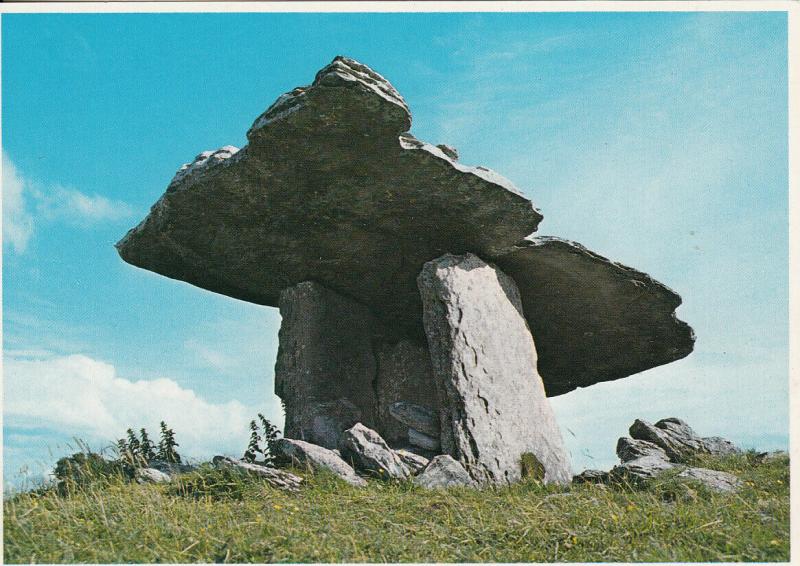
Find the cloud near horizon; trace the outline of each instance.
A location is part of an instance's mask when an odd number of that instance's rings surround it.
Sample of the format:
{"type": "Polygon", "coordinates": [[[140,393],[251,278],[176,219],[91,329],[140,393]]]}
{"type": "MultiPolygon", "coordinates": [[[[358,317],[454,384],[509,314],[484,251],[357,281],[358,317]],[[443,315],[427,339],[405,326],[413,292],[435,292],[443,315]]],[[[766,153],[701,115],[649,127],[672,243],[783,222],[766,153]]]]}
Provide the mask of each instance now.
{"type": "Polygon", "coordinates": [[[208,457],[213,454],[243,449],[247,441],[249,422],[257,412],[237,400],[219,404],[201,398],[193,391],[168,378],[135,381],[119,377],[114,365],[79,354],[60,356],[38,352],[23,352],[7,351],[5,355],[4,388],[6,426],[18,429],[46,429],[92,442],[111,442],[124,436],[127,428],[146,428],[157,436],[159,422],[164,419],[174,430],[181,446],[180,453],[190,457],[208,457]]]}
{"type": "Polygon", "coordinates": [[[131,217],[133,208],[125,202],[109,199],[101,195],[88,195],[78,190],[57,185],[44,187],[23,175],[4,151],[2,155],[3,241],[16,254],[24,253],[36,229],[37,220],[53,221],[60,220],[84,228],[101,222],[121,220],[131,217]]]}

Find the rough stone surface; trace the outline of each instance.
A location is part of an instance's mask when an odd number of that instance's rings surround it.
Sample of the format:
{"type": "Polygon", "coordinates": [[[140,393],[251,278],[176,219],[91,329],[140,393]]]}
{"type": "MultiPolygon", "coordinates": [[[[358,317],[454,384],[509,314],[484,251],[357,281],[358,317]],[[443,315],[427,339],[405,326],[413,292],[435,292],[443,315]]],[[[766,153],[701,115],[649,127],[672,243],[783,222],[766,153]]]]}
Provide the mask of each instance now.
{"type": "Polygon", "coordinates": [[[359,299],[386,319],[419,333],[420,300],[413,283],[423,263],[448,251],[460,253],[471,251],[492,256],[507,250],[537,228],[542,216],[509,180],[487,169],[462,165],[444,151],[410,136],[411,116],[403,98],[385,78],[354,60],[338,57],[318,73],[312,85],[286,92],[256,120],[247,134],[249,145],[241,149],[230,146],[200,154],[193,163],[183,166],[148,216],[118,243],[119,252],[125,261],[152,271],[246,301],[276,306],[282,289],[310,279],[339,292],[359,299]]]}
{"type": "Polygon", "coordinates": [[[693,350],[694,334],[690,327],[675,317],[675,310],[681,303],[680,296],[646,274],[603,257],[574,242],[550,237],[528,238],[516,251],[491,259],[517,283],[525,313],[539,353],[538,365],[548,396],[558,395],[599,382],[622,378],[687,356],[693,350]]]}
{"type": "Polygon", "coordinates": [[[684,470],[678,474],[678,478],[697,481],[709,488],[716,491],[725,492],[731,492],[735,491],[740,487],[742,483],[740,479],[734,475],[726,472],[701,468],[692,467],[684,470]]]}
{"type": "MultiPolygon", "coordinates": [[[[439,404],[434,383],[429,352],[426,345],[415,340],[404,339],[393,344],[383,343],[378,352],[378,366],[377,391],[379,427],[377,429],[388,443],[394,445],[404,443],[408,436],[408,425],[393,417],[390,410],[391,406],[397,402],[411,403],[433,413],[438,413],[439,404]]],[[[438,420],[435,434],[438,438],[438,420]]]]}
{"type": "Polygon", "coordinates": [[[408,442],[412,445],[428,451],[437,451],[441,449],[441,444],[438,437],[435,438],[409,427],[408,432],[408,442]]]}
{"type": "Polygon", "coordinates": [[[419,486],[430,489],[443,488],[457,486],[468,486],[473,487],[477,485],[460,463],[448,455],[440,455],[433,458],[422,472],[412,480],[419,486]]]}
{"type": "Polygon", "coordinates": [[[135,470],[136,481],[140,483],[167,483],[172,480],[171,476],[155,468],[139,468],[135,470]]]}
{"type": "MultiPolygon", "coordinates": [[[[434,411],[426,407],[403,401],[398,401],[389,406],[389,411],[390,415],[408,427],[414,429],[419,432],[434,438],[439,436],[440,430],[438,411],[434,411]]],[[[429,384],[433,386],[433,380],[429,384]]]]}
{"type": "Polygon", "coordinates": [[[675,464],[659,456],[645,456],[625,462],[613,468],[610,473],[611,478],[622,478],[637,481],[648,480],[667,470],[674,468],[675,464]]]}
{"type": "Polygon", "coordinates": [[[346,461],[352,461],[355,467],[360,470],[373,473],[379,477],[398,479],[408,478],[412,473],[402,460],[385,442],[379,434],[360,423],[358,423],[343,433],[340,443],[340,450],[346,461]]]}
{"type": "Polygon", "coordinates": [[[394,452],[413,474],[416,474],[423,470],[428,464],[430,460],[420,455],[414,453],[405,449],[395,449],[394,452]]]}
{"type": "Polygon", "coordinates": [[[422,340],[421,301],[413,283],[423,264],[445,253],[476,253],[496,263],[518,282],[528,322],[537,340],[540,373],[549,396],[601,381],[616,379],[680,358],[692,351],[692,330],[673,316],[681,298],[641,272],[613,263],[573,243],[556,240],[522,240],[537,228],[542,216],[506,179],[486,168],[460,165],[452,148],[426,144],[407,133],[412,122],[405,102],[388,81],[364,65],[340,56],[317,74],[314,84],[285,93],[257,119],[248,133],[249,145],[241,149],[231,146],[199,154],[194,161],[181,167],[148,216],[116,245],[122,258],[131,264],[223,294],[259,304],[277,306],[281,291],[309,279],[364,303],[400,337],[422,340]]]}
{"type": "Polygon", "coordinates": [[[285,290],[281,295],[280,306],[282,320],[279,336],[279,346],[275,370],[275,393],[284,401],[286,412],[284,436],[304,440],[328,448],[336,448],[342,432],[359,421],[374,428],[377,424],[377,403],[373,384],[377,374],[377,364],[374,352],[376,341],[375,333],[381,326],[365,306],[313,282],[304,282],[285,290]]]}
{"type": "Polygon", "coordinates": [[[649,456],[657,457],[665,460],[669,459],[665,451],[657,445],[651,442],[633,439],[626,437],[620,437],[616,447],[616,454],[623,463],[629,461],[637,459],[642,457],[649,456]]]}
{"type": "Polygon", "coordinates": [[[684,461],[692,456],[705,451],[703,442],[685,422],[676,418],[661,419],[654,425],[640,419],[636,419],[629,429],[629,433],[634,439],[647,441],[656,445],[663,449],[671,461],[678,462],[684,461]]]}
{"type": "Polygon", "coordinates": [[[230,468],[245,473],[255,475],[265,480],[273,487],[288,491],[297,491],[303,481],[302,478],[288,472],[265,466],[251,463],[222,456],[216,456],[212,459],[212,463],[219,468],[230,468]]]}
{"type": "Polygon", "coordinates": [[[572,476],[568,455],[537,370],[537,352],[523,314],[519,294],[512,279],[474,255],[457,256],[448,254],[438,259],[427,263],[419,275],[418,284],[424,305],[423,318],[432,358],[435,379],[442,404],[440,411],[442,451],[462,462],[472,477],[481,482],[505,483],[519,480],[521,476],[521,458],[524,453],[532,453],[544,468],[544,482],[570,483],[572,476]]]}
{"type": "Polygon", "coordinates": [[[701,439],[705,452],[717,456],[723,456],[743,453],[741,449],[728,440],[721,437],[714,436],[712,437],[705,437],[701,439]]]}
{"type": "Polygon", "coordinates": [[[315,470],[325,469],[339,477],[346,482],[357,487],[362,487],[366,485],[366,481],[355,473],[354,469],[342,459],[337,451],[332,450],[300,440],[282,438],[277,440],[275,447],[279,457],[299,465],[306,465],[315,470]]]}
{"type": "Polygon", "coordinates": [[[153,460],[148,463],[148,467],[164,473],[170,476],[175,476],[184,473],[190,472],[196,469],[196,466],[188,463],[181,463],[169,462],[162,460],[153,460]]]}

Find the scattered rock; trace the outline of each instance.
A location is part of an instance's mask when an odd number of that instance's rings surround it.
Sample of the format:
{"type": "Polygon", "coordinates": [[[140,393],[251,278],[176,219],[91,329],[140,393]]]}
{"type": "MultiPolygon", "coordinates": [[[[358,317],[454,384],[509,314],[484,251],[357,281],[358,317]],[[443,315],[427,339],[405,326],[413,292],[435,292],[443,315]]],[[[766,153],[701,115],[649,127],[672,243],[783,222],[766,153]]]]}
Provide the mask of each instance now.
{"type": "Polygon", "coordinates": [[[640,419],[636,419],[629,429],[629,433],[634,439],[647,441],[657,445],[665,451],[669,459],[674,462],[683,462],[695,455],[704,452],[704,445],[701,438],[683,421],[677,418],[661,419],[654,425],[640,419]]]}
{"type": "Polygon", "coordinates": [[[438,451],[441,447],[440,441],[436,438],[431,437],[412,428],[408,428],[408,442],[414,446],[430,451],[438,451]]]}
{"type": "Polygon", "coordinates": [[[416,474],[423,470],[429,463],[429,459],[404,449],[395,449],[394,452],[413,474],[416,474]]]}
{"type": "Polygon", "coordinates": [[[137,468],[135,472],[136,480],[139,483],[167,483],[172,480],[171,476],[155,468],[137,468]]]}
{"type": "Polygon", "coordinates": [[[438,437],[440,432],[440,427],[438,414],[426,407],[403,401],[399,401],[392,404],[389,408],[390,415],[407,426],[430,437],[438,437]]]}
{"type": "Polygon", "coordinates": [[[391,450],[379,434],[360,423],[358,423],[343,433],[340,443],[340,450],[346,460],[352,461],[357,469],[373,473],[379,477],[398,479],[407,479],[411,474],[409,469],[395,452],[391,450]]]}
{"type": "Polygon", "coordinates": [[[636,481],[648,480],[653,478],[667,470],[673,469],[676,465],[663,458],[656,456],[645,456],[625,462],[613,468],[610,473],[611,479],[624,479],[636,481]]]}
{"type": "Polygon", "coordinates": [[[510,483],[521,478],[521,456],[530,452],[539,460],[545,471],[545,482],[569,483],[572,477],[568,456],[536,366],[536,349],[524,317],[518,291],[513,280],[473,254],[458,256],[448,254],[425,264],[417,280],[423,302],[423,318],[440,398],[441,440],[442,450],[462,462],[472,477],[479,482],[510,483]]]}
{"type": "Polygon", "coordinates": [[[715,456],[723,456],[743,453],[742,450],[726,439],[715,436],[713,437],[705,437],[701,439],[705,452],[715,456]]]}
{"type": "Polygon", "coordinates": [[[573,477],[572,482],[577,484],[582,483],[606,483],[610,477],[609,472],[605,471],[591,469],[587,469],[573,477]]]}
{"type": "Polygon", "coordinates": [[[375,334],[380,325],[365,306],[313,282],[304,282],[282,291],[280,300],[281,325],[279,335],[279,345],[275,371],[275,392],[284,402],[286,413],[284,436],[303,440],[328,448],[336,448],[343,431],[360,422],[376,427],[377,403],[372,385],[377,369],[375,357],[373,353],[375,334]]]}
{"type": "Polygon", "coordinates": [[[300,440],[282,438],[277,440],[275,446],[276,450],[282,458],[302,466],[308,466],[314,470],[325,469],[334,474],[349,484],[359,487],[366,486],[366,481],[357,475],[353,468],[342,459],[338,452],[300,440]]]}
{"type": "Polygon", "coordinates": [[[789,452],[782,450],[774,450],[776,451],[764,452],[757,454],[756,458],[759,463],[766,463],[778,460],[789,459],[789,452]]]}
{"type": "Polygon", "coordinates": [[[186,463],[181,463],[169,462],[161,460],[155,460],[148,463],[148,467],[164,473],[172,477],[174,477],[180,474],[188,473],[195,470],[196,466],[186,463]]]}
{"type": "Polygon", "coordinates": [[[430,489],[451,487],[454,486],[468,486],[473,487],[477,485],[461,464],[449,455],[440,455],[433,458],[430,462],[420,474],[414,478],[413,482],[422,487],[430,489]]]}
{"type": "Polygon", "coordinates": [[[713,490],[723,492],[732,492],[737,490],[742,484],[741,480],[734,475],[726,472],[719,471],[702,468],[690,467],[679,473],[677,477],[682,479],[686,479],[699,482],[713,490]]]}
{"type": "Polygon", "coordinates": [[[618,441],[616,449],[616,453],[623,463],[643,457],[650,456],[668,460],[666,452],[656,444],[643,440],[638,440],[625,437],[621,437],[618,441]]]}
{"type": "Polygon", "coordinates": [[[215,456],[211,461],[216,467],[234,469],[244,473],[255,475],[265,480],[270,485],[275,488],[290,491],[297,491],[303,480],[299,477],[288,472],[265,466],[255,464],[222,456],[215,456]]]}

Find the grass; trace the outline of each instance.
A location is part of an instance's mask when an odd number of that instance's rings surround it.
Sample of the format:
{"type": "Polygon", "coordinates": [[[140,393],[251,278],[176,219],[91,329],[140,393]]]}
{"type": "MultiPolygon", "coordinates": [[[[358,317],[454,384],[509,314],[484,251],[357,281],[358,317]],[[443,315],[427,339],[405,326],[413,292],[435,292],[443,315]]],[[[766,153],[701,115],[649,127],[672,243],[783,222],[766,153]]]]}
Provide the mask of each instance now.
{"type": "Polygon", "coordinates": [[[172,485],[137,485],[117,479],[79,487],[60,494],[53,490],[17,494],[4,502],[4,559],[5,563],[120,562],[406,562],[687,561],[789,561],[789,458],[760,464],[750,454],[704,462],[706,466],[733,472],[746,482],[737,494],[712,493],[695,484],[680,483],[670,472],[643,488],[584,484],[567,488],[542,485],[533,479],[510,487],[475,490],[460,488],[427,492],[408,483],[384,483],[371,479],[367,488],[354,488],[329,475],[301,473],[307,482],[298,494],[288,494],[269,487],[258,479],[226,474],[207,467],[186,475],[172,485]]]}

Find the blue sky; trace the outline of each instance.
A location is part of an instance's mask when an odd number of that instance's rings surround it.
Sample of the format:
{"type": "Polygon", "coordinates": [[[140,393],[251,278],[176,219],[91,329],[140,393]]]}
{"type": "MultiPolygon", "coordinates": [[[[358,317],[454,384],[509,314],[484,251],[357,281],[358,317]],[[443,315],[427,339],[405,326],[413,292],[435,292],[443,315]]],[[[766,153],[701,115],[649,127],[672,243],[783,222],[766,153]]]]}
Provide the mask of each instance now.
{"type": "Polygon", "coordinates": [[[39,474],[79,436],[98,448],[121,436],[128,426],[155,428],[162,418],[174,427],[185,454],[198,457],[241,452],[247,441],[247,421],[260,411],[281,422],[280,406],[272,392],[279,317],[276,309],[246,304],[129,266],[120,260],[112,245],[145,215],[179,167],[203,150],[245,143],[245,133],[256,117],[284,91],[312,82],[315,72],[339,53],[358,59],[387,77],[410,104],[417,138],[458,148],[462,163],[489,166],[509,178],[544,212],[539,234],[571,238],[608,257],[652,274],[685,298],[678,312],[698,333],[696,351],[686,359],[617,382],[601,384],[552,399],[576,470],[614,464],[614,444],[634,418],[684,417],[700,434],[725,436],[747,447],[784,448],[788,446],[788,214],[786,14],[742,13],[400,14],[234,14],[2,15],[4,473],[7,484],[22,466],[39,474]]]}

